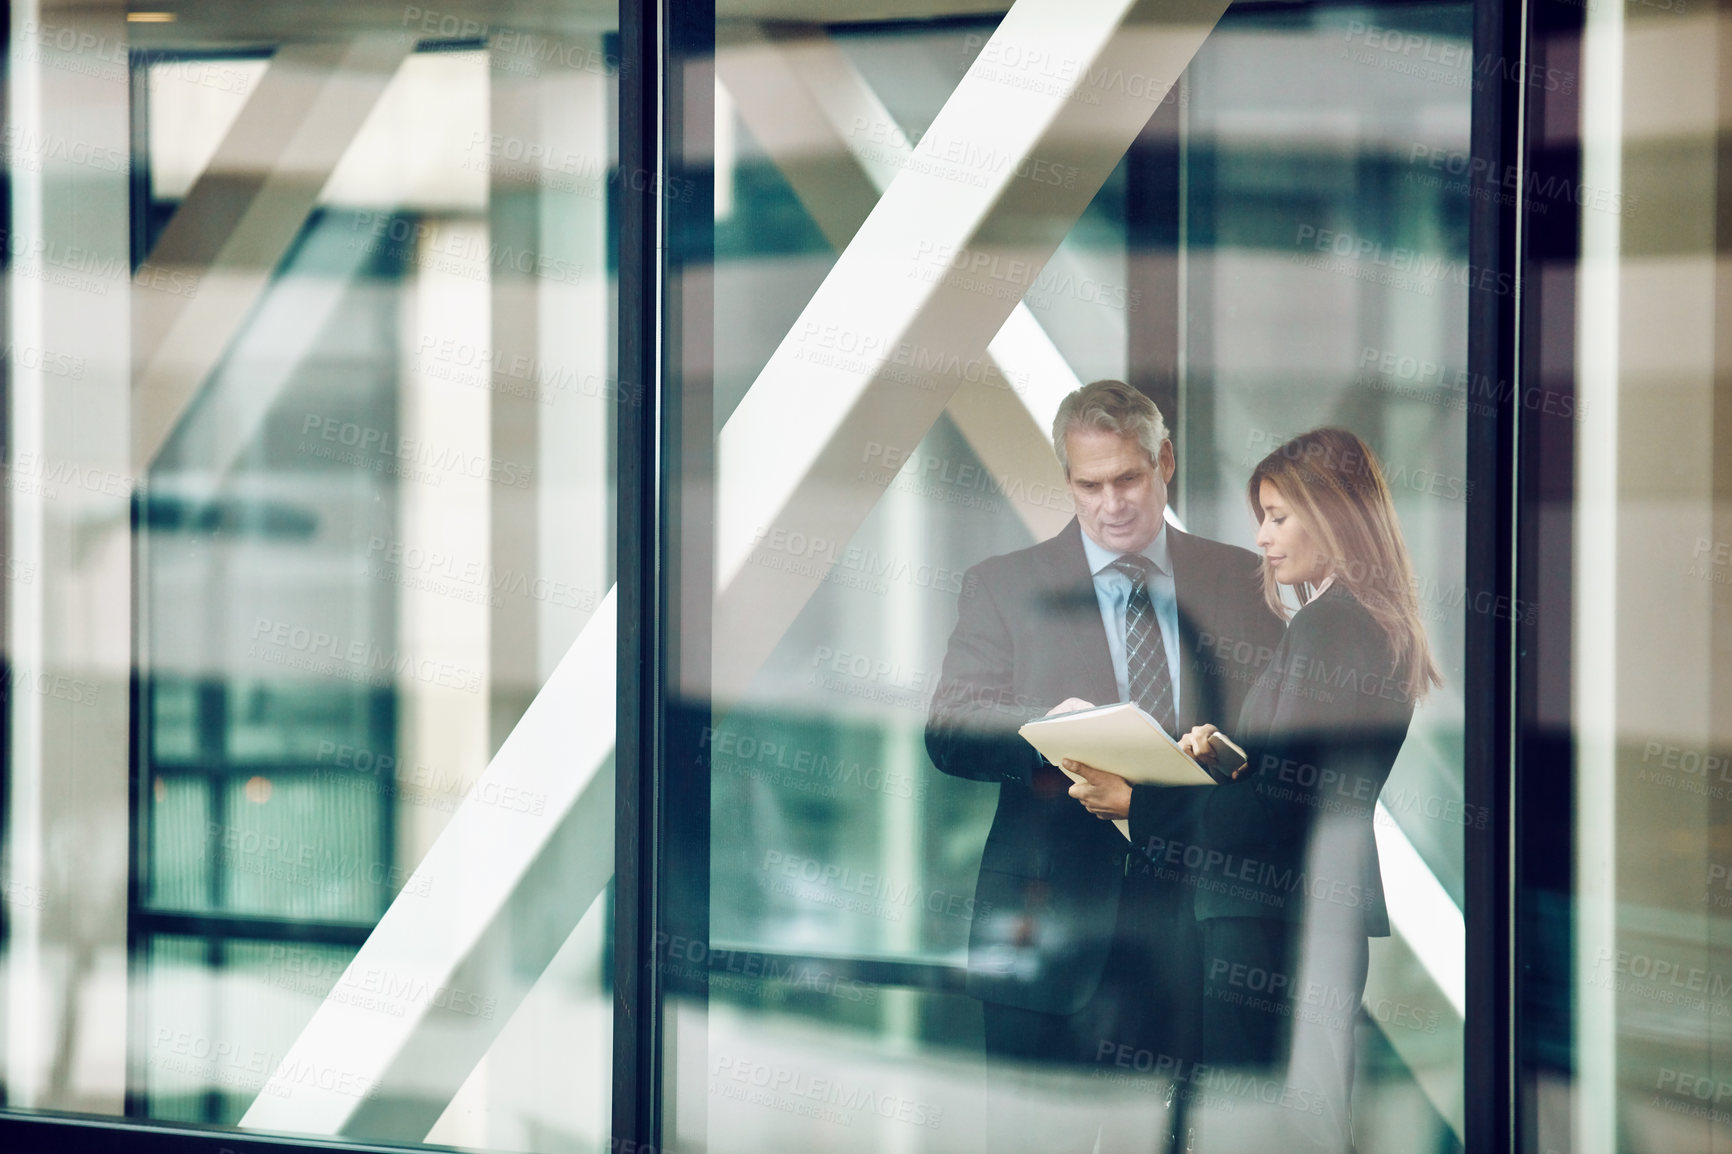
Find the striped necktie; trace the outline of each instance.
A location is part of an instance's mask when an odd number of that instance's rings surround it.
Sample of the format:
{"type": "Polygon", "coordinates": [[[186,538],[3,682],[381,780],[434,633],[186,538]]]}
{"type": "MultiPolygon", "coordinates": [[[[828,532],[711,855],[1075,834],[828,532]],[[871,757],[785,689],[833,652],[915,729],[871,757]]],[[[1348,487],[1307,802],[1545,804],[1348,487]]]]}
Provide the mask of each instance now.
{"type": "Polygon", "coordinates": [[[1127,672],[1131,699],[1148,713],[1171,735],[1175,733],[1176,717],[1173,688],[1162,632],[1147,588],[1148,562],[1139,555],[1126,554],[1112,562],[1113,567],[1131,579],[1132,585],[1126,609],[1125,630],[1127,672]]]}

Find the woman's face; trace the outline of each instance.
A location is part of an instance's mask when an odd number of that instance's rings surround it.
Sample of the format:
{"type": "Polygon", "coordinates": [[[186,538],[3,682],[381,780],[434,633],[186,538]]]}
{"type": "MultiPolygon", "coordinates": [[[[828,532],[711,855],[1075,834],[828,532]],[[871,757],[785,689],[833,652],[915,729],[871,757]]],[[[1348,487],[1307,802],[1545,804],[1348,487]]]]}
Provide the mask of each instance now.
{"type": "Polygon", "coordinates": [[[1328,575],[1331,568],[1326,555],[1291,509],[1277,488],[1269,480],[1263,480],[1259,493],[1261,514],[1256,543],[1263,552],[1271,574],[1283,585],[1320,584],[1328,575]]]}

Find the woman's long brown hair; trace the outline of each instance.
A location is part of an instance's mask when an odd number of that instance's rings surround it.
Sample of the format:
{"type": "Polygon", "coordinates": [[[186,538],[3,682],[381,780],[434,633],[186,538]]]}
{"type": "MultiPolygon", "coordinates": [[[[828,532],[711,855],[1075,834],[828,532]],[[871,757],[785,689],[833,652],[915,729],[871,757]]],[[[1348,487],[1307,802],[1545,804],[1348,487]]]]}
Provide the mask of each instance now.
{"type": "MultiPolygon", "coordinates": [[[[1250,504],[1259,525],[1264,514],[1260,499],[1262,482],[1269,481],[1289,505],[1306,531],[1327,554],[1333,579],[1346,587],[1385,632],[1395,659],[1394,676],[1403,681],[1408,700],[1420,700],[1433,685],[1443,685],[1419,613],[1412,564],[1381,467],[1373,451],[1354,432],[1327,426],[1298,435],[1269,453],[1255,468],[1246,487],[1250,504]]],[[[1288,615],[1277,582],[1265,561],[1263,579],[1266,602],[1283,619],[1288,615]]],[[[1305,586],[1296,588],[1301,604],[1310,599],[1305,586]]]]}

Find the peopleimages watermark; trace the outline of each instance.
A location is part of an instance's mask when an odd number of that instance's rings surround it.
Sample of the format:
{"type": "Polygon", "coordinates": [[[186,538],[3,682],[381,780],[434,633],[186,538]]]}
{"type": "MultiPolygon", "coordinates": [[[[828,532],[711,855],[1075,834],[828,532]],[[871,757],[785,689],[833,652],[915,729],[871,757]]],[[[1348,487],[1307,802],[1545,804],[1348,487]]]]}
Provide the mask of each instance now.
{"type": "Polygon", "coordinates": [[[1278,665],[1272,659],[1276,650],[1247,641],[1199,631],[1195,650],[1211,664],[1211,672],[1227,669],[1244,672],[1250,677],[1281,677],[1284,691],[1298,691],[1309,682],[1315,691],[1307,696],[1334,700],[1330,692],[1381,698],[1387,702],[1406,702],[1406,690],[1403,681],[1379,669],[1361,669],[1339,662],[1335,663],[1293,652],[1278,665]]]}
{"type": "MultiPolygon", "coordinates": [[[[1409,466],[1404,462],[1383,461],[1381,471],[1385,484],[1393,491],[1408,490],[1450,500],[1470,500],[1476,487],[1472,480],[1430,468],[1409,466]]],[[[1248,430],[1242,463],[1248,466],[1265,455],[1279,453],[1291,458],[1301,451],[1312,454],[1325,451],[1321,445],[1312,444],[1302,450],[1293,444],[1293,435],[1258,428],[1248,430]]],[[[1367,477],[1371,471],[1370,461],[1355,450],[1348,450],[1336,464],[1346,474],[1367,477]]]]}
{"type": "Polygon", "coordinates": [[[1361,990],[1216,956],[1207,964],[1205,996],[1227,1004],[1340,1029],[1348,1027],[1361,1008],[1382,1026],[1435,1034],[1443,1020],[1440,1011],[1384,995],[1364,1001],[1361,990]]]}
{"type": "Polygon", "coordinates": [[[48,375],[75,380],[84,378],[86,358],[75,354],[48,350],[38,346],[24,345],[9,341],[0,353],[8,365],[15,365],[42,372],[48,375]]]}
{"type": "Polygon", "coordinates": [[[399,27],[430,39],[469,41],[486,39],[496,70],[538,76],[543,65],[552,65],[561,69],[603,75],[629,73],[629,62],[582,40],[569,42],[559,38],[479,21],[470,16],[415,6],[404,6],[399,27]]]}
{"type": "Polygon", "coordinates": [[[917,244],[915,265],[909,276],[929,284],[942,280],[976,294],[1043,307],[1060,297],[1123,311],[1134,311],[1141,306],[1141,292],[1123,285],[1055,268],[1050,262],[1042,264],[1000,252],[938,243],[923,239],[917,244]]]}
{"type": "Polygon", "coordinates": [[[448,812],[465,803],[481,804],[531,816],[544,814],[549,800],[545,792],[521,788],[484,776],[472,781],[457,771],[436,769],[422,762],[406,763],[394,755],[322,739],[316,748],[315,761],[326,768],[327,780],[344,780],[374,783],[378,791],[418,804],[448,812]]]}
{"type": "Polygon", "coordinates": [[[604,595],[601,591],[511,568],[500,568],[487,561],[464,557],[452,551],[425,548],[376,535],[369,538],[364,555],[368,573],[376,579],[466,602],[500,607],[504,597],[520,598],[585,612],[594,611],[604,595]]]}
{"type": "Polygon", "coordinates": [[[1365,345],[1359,357],[1360,383],[1373,390],[1475,415],[1494,415],[1501,406],[1512,401],[1527,412],[1583,421],[1588,413],[1587,402],[1574,394],[1528,385],[1518,391],[1512,382],[1392,350],[1365,345]]]}
{"type": "Polygon", "coordinates": [[[419,975],[399,973],[387,967],[349,964],[327,998],[397,1017],[405,1017],[409,1008],[424,1007],[459,1016],[491,1020],[498,1009],[498,998],[452,985],[435,982],[419,975]]]}
{"type": "Polygon", "coordinates": [[[889,581],[948,593],[972,596],[978,583],[964,571],[882,552],[867,546],[846,545],[841,541],[793,530],[760,526],[753,535],[754,563],[767,568],[815,578],[879,594],[887,593],[889,581]]]}
{"type": "Polygon", "coordinates": [[[71,138],[55,133],[32,129],[17,125],[8,125],[0,136],[8,166],[14,170],[42,171],[46,168],[63,165],[86,168],[99,172],[126,174],[130,172],[130,156],[123,148],[71,138]]]}
{"type": "Polygon", "coordinates": [[[43,283],[104,296],[115,283],[128,283],[138,288],[189,299],[197,297],[200,280],[196,274],[146,261],[133,270],[129,255],[65,243],[59,239],[0,229],[0,247],[11,260],[13,275],[39,280],[43,283]]]}
{"type": "Polygon", "coordinates": [[[1695,542],[1686,575],[1717,584],[1732,584],[1732,542],[1718,541],[1699,536],[1695,542]]]}
{"type": "Polygon", "coordinates": [[[82,706],[96,706],[100,697],[100,686],[73,676],[30,669],[13,663],[6,667],[1,683],[11,694],[28,693],[45,698],[82,706]]]}
{"type": "Polygon", "coordinates": [[[1312,250],[1313,256],[1295,253],[1292,260],[1305,266],[1433,296],[1437,283],[1455,284],[1469,289],[1507,295],[1519,288],[1519,276],[1488,267],[1476,269],[1470,264],[1437,253],[1391,245],[1340,230],[1300,224],[1294,240],[1295,248],[1312,250]]]}
{"type": "Polygon", "coordinates": [[[1376,812],[1373,820],[1384,824],[1400,817],[1421,817],[1447,825],[1480,830],[1488,828],[1491,814],[1489,807],[1467,802],[1460,798],[1386,783],[1377,798],[1381,806],[1376,812]]]}
{"type": "Polygon", "coordinates": [[[16,909],[25,908],[40,910],[46,909],[48,904],[46,895],[40,888],[34,885],[14,880],[9,880],[0,884],[0,898],[6,905],[16,909]]]}
{"type": "Polygon", "coordinates": [[[1323,1113],[1324,1100],[1315,1090],[1259,1074],[1240,1065],[1208,1064],[1104,1038],[1096,1046],[1094,1079],[1157,1092],[1163,1083],[1170,1083],[1184,1100],[1216,1110],[1232,1110],[1242,1103],[1275,1106],[1318,1117],[1323,1113]]]}
{"type": "Polygon", "coordinates": [[[563,394],[635,406],[642,401],[642,389],[636,384],[572,366],[542,360],[529,354],[428,334],[419,339],[412,363],[428,376],[487,391],[536,400],[551,405],[563,394]]]}
{"type": "MultiPolygon", "coordinates": [[[[123,84],[130,83],[135,50],[126,40],[67,23],[49,23],[25,17],[13,31],[27,59],[36,64],[123,84]]],[[[246,95],[252,83],[251,71],[230,62],[149,52],[139,54],[156,77],[236,95],[246,95]]]]}
{"type": "Polygon", "coordinates": [[[269,618],[255,618],[248,655],[264,662],[388,688],[394,677],[470,692],[480,692],[483,680],[481,674],[451,662],[421,658],[360,639],[345,640],[329,632],[269,618]]]}
{"type": "Polygon", "coordinates": [[[385,242],[379,253],[403,263],[472,279],[487,279],[494,272],[514,273],[567,284],[582,284],[585,271],[583,264],[565,258],[491,239],[485,230],[443,227],[387,211],[360,210],[351,215],[351,247],[385,242]]]}
{"type": "Polygon", "coordinates": [[[808,1070],[767,1064],[753,1059],[723,1055],[718,1057],[712,1073],[713,1094],[846,1126],[851,1125],[856,1114],[932,1129],[940,1127],[944,1108],[900,1095],[881,1092],[839,1078],[817,1076],[808,1070]]]}
{"type": "Polygon", "coordinates": [[[806,683],[845,694],[924,712],[939,683],[941,671],[909,666],[901,662],[819,644],[814,650],[806,683]]]}
{"type": "Polygon", "coordinates": [[[454,474],[515,488],[529,488],[533,480],[533,465],[464,452],[451,446],[437,445],[426,440],[402,436],[388,430],[309,412],[304,417],[298,451],[438,485],[445,476],[454,474]]]}
{"type": "MultiPolygon", "coordinates": [[[[900,882],[882,873],[861,870],[777,850],[766,850],[760,869],[771,876],[771,892],[856,913],[865,913],[890,921],[900,921],[906,911],[912,909],[943,916],[969,918],[978,911],[974,896],[904,881],[900,882]]],[[[983,902],[978,908],[982,916],[991,911],[983,902]]]]}
{"type": "Polygon", "coordinates": [[[1572,95],[1578,82],[1575,72],[1502,55],[1473,56],[1470,42],[1463,38],[1408,31],[1352,20],[1348,24],[1339,58],[1429,80],[1451,87],[1482,88],[1489,81],[1500,80],[1524,85],[1561,95],[1572,95]]]}
{"type": "MultiPolygon", "coordinates": [[[[161,1072],[193,1080],[208,1086],[226,1087],[253,1093],[264,1091],[278,1097],[288,1097],[290,1090],[285,1086],[268,1088],[264,1082],[265,1075],[278,1066],[281,1057],[263,1048],[242,1046],[223,1039],[214,1039],[206,1035],[165,1026],[156,1029],[146,1060],[147,1066],[161,1072]]],[[[332,1071],[331,1084],[353,1085],[332,1071]]]]}
{"type": "Polygon", "coordinates": [[[580,152],[515,135],[479,131],[472,134],[467,150],[472,154],[459,163],[461,168],[494,174],[555,191],[574,193],[594,200],[601,197],[608,186],[618,185],[632,192],[652,192],[671,202],[694,199],[699,189],[695,181],[640,169],[622,169],[612,166],[607,155],[580,152]]]}
{"type": "Polygon", "coordinates": [[[1081,173],[1080,168],[984,143],[971,134],[946,138],[929,132],[918,138],[911,138],[893,119],[856,115],[845,132],[849,139],[858,142],[854,148],[866,161],[983,190],[1006,176],[1050,187],[1075,188],[1081,173]]]}
{"type": "Polygon", "coordinates": [[[1538,213],[1546,213],[1552,203],[1565,203],[1580,208],[1634,218],[1639,198],[1582,184],[1566,176],[1512,164],[1496,164],[1486,159],[1422,143],[1411,145],[1409,164],[1424,164],[1430,173],[1408,172],[1406,180],[1441,188],[1447,192],[1461,192],[1481,196],[1501,190],[1510,194],[1522,193],[1528,207],[1538,213]],[[1460,179],[1446,183],[1446,177],[1460,179]]]}
{"type": "Polygon", "coordinates": [[[857,330],[848,326],[803,319],[791,352],[793,360],[861,375],[870,374],[884,380],[928,392],[936,391],[938,377],[1021,393],[1029,385],[1026,371],[1005,369],[991,358],[963,358],[957,353],[907,341],[890,342],[880,333],[857,330]]]}
{"type": "Polygon", "coordinates": [[[1100,105],[1107,94],[1157,105],[1178,99],[1176,83],[1163,75],[1140,72],[1086,58],[1053,52],[1043,44],[1031,45],[972,32],[965,37],[962,52],[972,78],[1051,96],[1063,96],[1068,100],[1087,105],[1100,105]]]}
{"type": "Polygon", "coordinates": [[[26,450],[14,454],[0,475],[5,487],[20,494],[55,499],[64,488],[107,497],[126,497],[132,494],[136,486],[135,477],[101,466],[60,458],[49,458],[37,452],[26,450]]]}
{"type": "Polygon", "coordinates": [[[1732,1098],[1732,1082],[1717,1079],[1711,1075],[1698,1075],[1667,1066],[1661,1066],[1657,1074],[1652,1104],[1672,1112],[1709,1120],[1722,1125],[1732,1122],[1732,1113],[1717,1108],[1725,1101],[1732,1098]],[[1658,1091],[1670,1091],[1670,1096],[1662,1095],[1658,1091]]]}
{"type": "Polygon", "coordinates": [[[321,739],[316,749],[315,760],[321,767],[316,773],[328,782],[344,783],[411,804],[443,812],[454,812],[461,799],[455,793],[465,785],[465,776],[453,771],[441,771],[419,762],[409,767],[393,755],[321,739]]]}
{"type": "Polygon", "coordinates": [[[738,776],[762,780],[776,785],[829,797],[839,796],[846,787],[906,799],[925,797],[927,785],[926,776],[894,773],[876,765],[832,754],[831,749],[804,747],[784,739],[774,741],[726,729],[705,728],[700,742],[701,757],[706,757],[710,767],[738,776]]]}
{"type": "Polygon", "coordinates": [[[998,508],[1006,501],[1023,502],[1056,510],[1070,511],[1073,507],[1068,487],[1062,483],[1031,482],[1019,476],[996,477],[975,460],[959,460],[911,449],[906,449],[870,440],[863,447],[857,479],[880,485],[890,485],[943,501],[998,508]]]}
{"type": "Polygon", "coordinates": [[[383,888],[395,894],[420,897],[431,896],[431,879],[414,876],[411,870],[355,854],[337,851],[319,844],[238,826],[208,821],[205,836],[220,866],[229,870],[262,876],[268,879],[302,887],[325,887],[334,882],[347,882],[383,888]]]}
{"type": "Polygon", "coordinates": [[[1732,979],[1721,973],[1640,952],[1602,948],[1597,952],[1594,972],[1588,981],[1599,988],[1716,1016],[1732,1016],[1732,1008],[1725,1000],[1732,995],[1732,979]]]}
{"type": "Polygon", "coordinates": [[[1648,741],[1644,746],[1641,766],[1636,780],[1663,787],[1672,787],[1710,799],[1721,799],[1732,795],[1732,758],[1660,741],[1648,741]]]}
{"type": "Polygon", "coordinates": [[[870,1006],[878,1001],[878,988],[852,978],[837,975],[826,967],[803,960],[780,958],[746,950],[713,950],[705,940],[659,931],[655,939],[659,971],[708,984],[711,988],[761,990],[774,987],[777,996],[805,992],[870,1006]]]}
{"type": "Polygon", "coordinates": [[[1381,895],[1357,881],[1311,873],[1293,864],[1277,864],[1207,846],[1151,835],[1140,846],[1142,854],[1155,865],[1157,876],[1182,881],[1203,890],[1242,898],[1272,907],[1283,907],[1291,895],[1350,909],[1381,909],[1381,895]]]}

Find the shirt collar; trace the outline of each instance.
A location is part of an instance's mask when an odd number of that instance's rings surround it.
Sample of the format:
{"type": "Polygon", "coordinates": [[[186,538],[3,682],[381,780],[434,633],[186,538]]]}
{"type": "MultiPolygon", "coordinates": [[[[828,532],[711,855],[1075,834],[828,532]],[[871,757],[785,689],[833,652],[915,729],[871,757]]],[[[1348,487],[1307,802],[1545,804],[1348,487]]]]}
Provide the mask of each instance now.
{"type": "MultiPolygon", "coordinates": [[[[1162,575],[1171,576],[1170,538],[1164,521],[1156,537],[1141,553],[1162,575]]],[[[1091,574],[1098,576],[1122,554],[1108,550],[1093,540],[1084,530],[1081,534],[1086,558],[1091,574]]]]}

